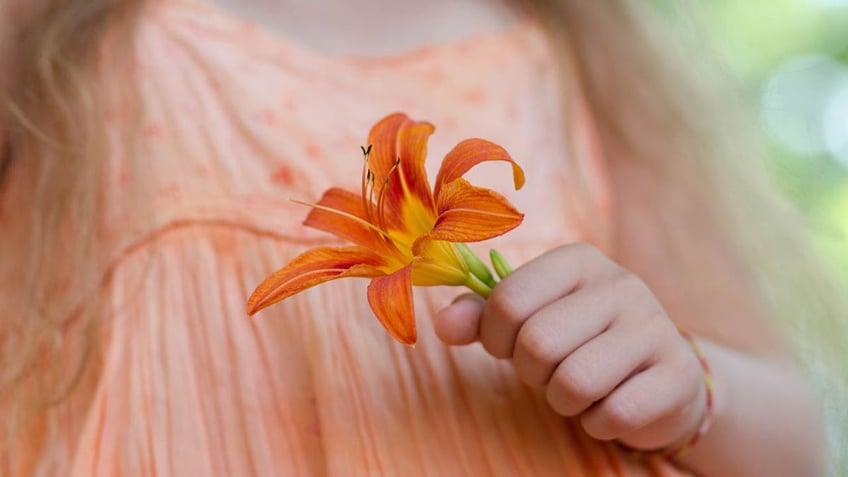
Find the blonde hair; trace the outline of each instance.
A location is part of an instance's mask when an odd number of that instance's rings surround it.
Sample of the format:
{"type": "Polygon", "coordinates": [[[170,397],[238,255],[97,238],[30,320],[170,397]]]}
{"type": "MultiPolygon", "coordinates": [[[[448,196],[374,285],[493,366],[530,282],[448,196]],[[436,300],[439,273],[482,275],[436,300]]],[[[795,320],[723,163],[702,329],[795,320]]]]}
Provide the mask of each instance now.
{"type": "MultiPolygon", "coordinates": [[[[656,27],[658,23],[645,8],[629,1],[532,0],[554,37],[567,36],[583,91],[589,102],[607,153],[624,156],[653,174],[670,195],[685,201],[726,234],[733,249],[749,267],[775,318],[810,369],[822,376],[817,382],[838,401],[848,376],[837,364],[848,362],[838,338],[847,336],[840,315],[846,308],[810,248],[800,217],[777,198],[766,180],[753,132],[728,105],[735,102],[734,93],[703,73],[713,66],[705,62],[692,68],[690,59],[656,27]]],[[[0,179],[12,161],[29,161],[23,169],[36,183],[28,228],[2,232],[0,252],[5,259],[14,253],[24,277],[19,287],[0,290],[1,316],[0,409],[11,410],[6,429],[0,431],[8,448],[18,431],[32,417],[69,393],[86,368],[88,352],[96,343],[95,297],[105,266],[97,257],[99,161],[90,160],[106,148],[95,124],[101,109],[95,91],[98,74],[119,74],[115,62],[130,44],[133,20],[140,7],[140,0],[41,0],[26,23],[12,57],[18,69],[3,90],[6,153],[0,157],[0,179]],[[33,244],[26,252],[8,249],[16,242],[33,244]],[[107,34],[111,56],[102,57],[107,34]],[[55,269],[53,263],[67,263],[69,268],[55,269]],[[72,260],[53,260],[58,255],[71,256],[72,260]],[[74,241],[61,240],[72,233],[74,241]]],[[[828,416],[834,423],[847,423],[844,412],[836,405],[828,416]]],[[[686,244],[678,243],[671,254],[687,255],[686,244]]]]}
{"type": "Polygon", "coordinates": [[[15,273],[0,288],[0,412],[5,413],[0,431],[0,464],[6,462],[14,440],[22,435],[45,441],[48,437],[43,429],[32,428],[37,416],[53,405],[63,402],[83,376],[96,337],[98,321],[94,319],[99,275],[104,269],[97,252],[101,212],[98,197],[101,161],[89,160],[106,150],[105,138],[99,131],[102,111],[94,80],[99,71],[119,72],[132,18],[140,3],[132,0],[43,0],[30,2],[11,2],[0,21],[15,23],[3,26],[13,48],[5,52],[0,62],[11,75],[0,78],[0,146],[0,207],[6,208],[9,180],[23,180],[32,185],[28,211],[17,211],[16,226],[0,234],[0,251],[5,269],[15,273]],[[117,46],[108,51],[101,47],[107,37],[117,46]],[[25,251],[13,249],[21,244],[31,244],[25,251]]]}

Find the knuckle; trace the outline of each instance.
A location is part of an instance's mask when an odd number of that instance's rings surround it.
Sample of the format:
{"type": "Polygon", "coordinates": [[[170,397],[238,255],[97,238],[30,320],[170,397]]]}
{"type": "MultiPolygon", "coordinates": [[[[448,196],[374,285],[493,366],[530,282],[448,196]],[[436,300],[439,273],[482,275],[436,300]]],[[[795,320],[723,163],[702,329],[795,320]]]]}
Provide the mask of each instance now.
{"type": "Polygon", "coordinates": [[[594,246],[584,242],[573,244],[573,246],[569,251],[574,254],[580,264],[585,268],[589,268],[596,265],[601,262],[605,262],[608,260],[604,254],[594,246]]]}
{"type": "Polygon", "coordinates": [[[603,420],[610,435],[602,437],[611,438],[620,435],[628,431],[639,427],[639,421],[637,407],[633,400],[621,397],[611,396],[602,405],[603,420]]]}
{"type": "Polygon", "coordinates": [[[647,288],[645,282],[638,276],[630,272],[625,271],[617,275],[613,280],[615,286],[621,291],[630,294],[639,294],[644,292],[647,288]]]}
{"type": "Polygon", "coordinates": [[[656,315],[664,316],[664,311],[662,307],[656,299],[648,286],[639,276],[627,271],[623,271],[610,278],[606,285],[622,303],[627,303],[629,309],[639,311],[638,316],[654,319],[656,315]]]}
{"type": "Polygon", "coordinates": [[[556,351],[556,340],[542,327],[533,327],[528,330],[526,324],[519,334],[516,345],[514,360],[518,377],[527,384],[533,386],[543,386],[547,383],[559,357],[556,351]]]}
{"type": "Polygon", "coordinates": [[[594,401],[595,395],[593,388],[593,382],[590,375],[582,367],[575,365],[573,361],[566,360],[557,368],[549,386],[549,392],[557,393],[560,398],[572,402],[580,407],[587,405],[594,401]]]}
{"type": "Polygon", "coordinates": [[[657,332],[670,334],[672,336],[677,336],[676,328],[673,324],[667,317],[665,311],[659,303],[654,300],[649,304],[647,305],[646,324],[656,329],[657,332]]]}
{"type": "Polygon", "coordinates": [[[520,323],[523,318],[517,303],[512,297],[514,295],[511,291],[509,284],[502,282],[500,285],[494,288],[487,301],[487,317],[491,320],[495,320],[512,325],[520,323]]]}
{"type": "Polygon", "coordinates": [[[570,249],[576,253],[588,258],[597,258],[602,255],[600,251],[594,246],[586,242],[578,242],[570,245],[570,249]]]}
{"type": "Polygon", "coordinates": [[[545,365],[550,364],[555,358],[555,336],[543,326],[531,326],[525,325],[519,333],[518,339],[516,347],[530,364],[537,365],[545,365]]]}
{"type": "Polygon", "coordinates": [[[657,352],[661,351],[665,343],[669,342],[669,336],[673,340],[677,333],[672,323],[667,318],[663,309],[659,306],[655,306],[649,304],[644,312],[640,312],[636,317],[639,321],[639,331],[644,339],[651,343],[655,347],[657,352]]]}

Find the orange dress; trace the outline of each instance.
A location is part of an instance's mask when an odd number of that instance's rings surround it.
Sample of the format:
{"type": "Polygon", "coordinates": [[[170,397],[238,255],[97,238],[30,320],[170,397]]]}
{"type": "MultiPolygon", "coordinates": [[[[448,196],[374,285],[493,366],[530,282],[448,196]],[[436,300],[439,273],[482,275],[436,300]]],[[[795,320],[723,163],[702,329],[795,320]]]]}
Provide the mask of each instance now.
{"type": "MultiPolygon", "coordinates": [[[[430,318],[460,290],[447,288],[415,289],[419,342],[414,349],[393,342],[374,317],[366,300],[366,280],[348,279],[320,285],[248,319],[245,301],[257,283],[306,248],[336,239],[299,225],[308,211],[287,199],[317,200],[330,185],[357,190],[363,161],[359,149],[371,125],[387,113],[401,111],[436,124],[428,164],[431,175],[448,149],[466,137],[482,137],[503,145],[526,171],[527,187],[512,192],[508,166],[483,164],[470,174],[473,182],[502,191],[527,216],[524,225],[491,243],[516,265],[556,245],[581,240],[609,249],[611,207],[602,160],[592,138],[591,122],[576,91],[563,91],[556,76],[552,50],[539,26],[526,21],[509,30],[381,58],[324,56],[194,0],[162,0],[149,4],[136,31],[134,77],[138,81],[145,116],[139,130],[145,150],[141,167],[130,167],[118,141],[104,164],[108,187],[103,192],[108,227],[103,233],[113,265],[102,289],[104,333],[94,353],[87,400],[70,399],[48,411],[43,453],[35,457],[22,448],[12,461],[29,461],[39,474],[81,476],[517,476],[688,475],[673,464],[658,458],[630,459],[615,444],[596,441],[583,433],[578,422],[559,417],[546,404],[542,394],[519,383],[509,362],[493,359],[478,345],[450,348],[434,337],[430,318]],[[579,119],[567,135],[563,104],[579,119]]],[[[105,123],[115,131],[131,122],[116,103],[105,123]]]]}

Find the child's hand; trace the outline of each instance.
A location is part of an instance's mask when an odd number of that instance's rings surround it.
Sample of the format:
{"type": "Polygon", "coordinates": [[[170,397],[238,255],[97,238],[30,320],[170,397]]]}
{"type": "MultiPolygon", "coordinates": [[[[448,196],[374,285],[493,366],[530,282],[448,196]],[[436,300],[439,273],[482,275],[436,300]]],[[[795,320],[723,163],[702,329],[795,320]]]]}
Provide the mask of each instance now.
{"type": "Polygon", "coordinates": [[[616,439],[634,448],[649,449],[682,444],[696,431],[706,405],[703,372],[697,358],[645,283],[589,245],[575,244],[554,249],[517,269],[493,289],[487,302],[473,295],[464,297],[437,314],[435,325],[436,334],[445,342],[458,345],[479,341],[493,357],[512,359],[518,377],[527,384],[545,388],[547,401],[555,411],[564,416],[579,416],[583,427],[589,435],[602,440],[616,439]]]}

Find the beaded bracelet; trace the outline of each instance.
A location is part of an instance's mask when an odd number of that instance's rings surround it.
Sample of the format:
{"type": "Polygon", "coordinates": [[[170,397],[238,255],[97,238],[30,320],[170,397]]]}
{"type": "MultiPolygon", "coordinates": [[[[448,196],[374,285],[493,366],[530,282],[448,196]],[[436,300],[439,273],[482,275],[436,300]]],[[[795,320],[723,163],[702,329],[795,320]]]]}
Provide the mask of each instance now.
{"type": "Polygon", "coordinates": [[[658,455],[667,459],[676,459],[681,457],[690,451],[699,441],[708,430],[712,421],[714,401],[714,385],[712,372],[704,352],[690,333],[682,329],[678,328],[679,333],[687,342],[695,354],[703,370],[706,393],[706,405],[704,413],[699,426],[693,436],[680,447],[675,449],[668,449],[653,451],[645,451],[635,450],[623,445],[625,449],[632,451],[633,457],[640,458],[649,455],[658,455]]]}
{"type": "Polygon", "coordinates": [[[706,407],[699,427],[695,433],[684,445],[677,449],[663,452],[664,457],[671,459],[680,458],[693,448],[708,430],[712,422],[714,399],[714,385],[712,372],[708,361],[705,354],[692,335],[688,332],[678,328],[679,333],[688,343],[694,352],[702,368],[704,376],[706,395],[706,407]]]}

